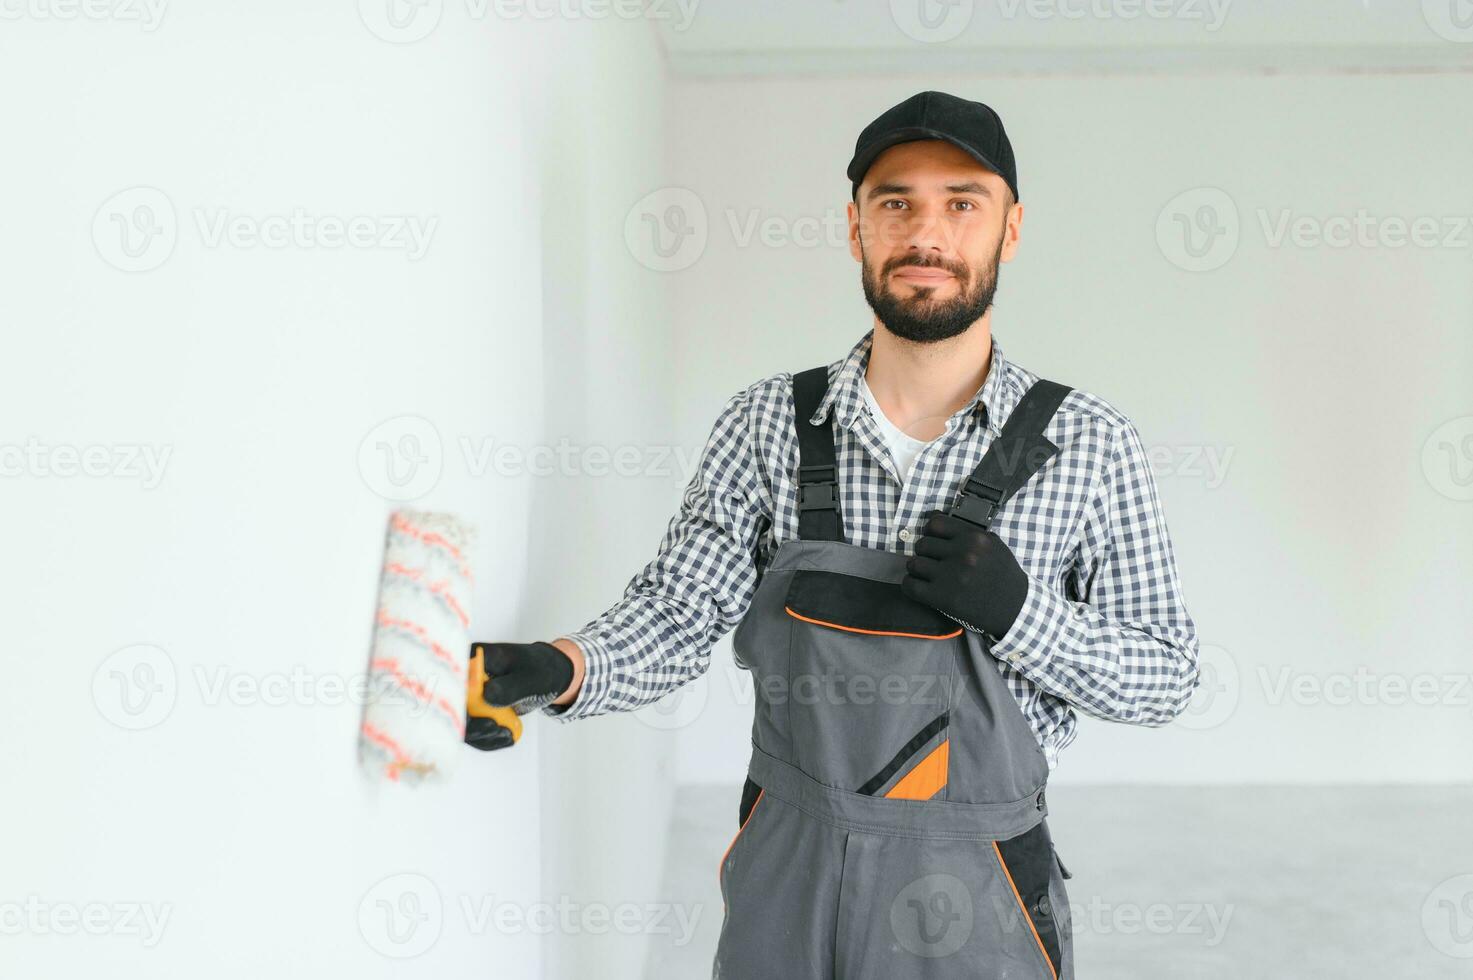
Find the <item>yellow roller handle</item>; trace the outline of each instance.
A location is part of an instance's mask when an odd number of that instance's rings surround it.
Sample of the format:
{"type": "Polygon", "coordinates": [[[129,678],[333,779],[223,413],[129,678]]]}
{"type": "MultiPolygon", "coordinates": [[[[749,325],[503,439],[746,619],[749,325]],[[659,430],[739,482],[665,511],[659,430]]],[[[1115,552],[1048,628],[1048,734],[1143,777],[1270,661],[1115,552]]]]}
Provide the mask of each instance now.
{"type": "Polygon", "coordinates": [[[514,744],[522,736],[522,720],[509,706],[493,706],[486,702],[483,695],[483,686],[488,679],[484,666],[481,647],[475,647],[468,673],[466,704],[467,716],[491,719],[511,731],[514,744]]]}

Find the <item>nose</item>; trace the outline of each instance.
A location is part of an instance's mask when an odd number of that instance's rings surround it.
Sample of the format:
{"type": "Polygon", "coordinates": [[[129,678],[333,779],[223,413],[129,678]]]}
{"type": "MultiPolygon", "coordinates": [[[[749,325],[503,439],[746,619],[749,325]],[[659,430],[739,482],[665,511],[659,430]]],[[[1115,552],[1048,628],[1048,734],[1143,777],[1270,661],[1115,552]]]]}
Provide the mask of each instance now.
{"type": "Polygon", "coordinates": [[[922,209],[918,208],[911,213],[911,218],[906,227],[905,244],[908,252],[918,252],[929,257],[933,260],[949,253],[954,243],[950,240],[951,225],[942,219],[942,213],[932,208],[922,209]]]}

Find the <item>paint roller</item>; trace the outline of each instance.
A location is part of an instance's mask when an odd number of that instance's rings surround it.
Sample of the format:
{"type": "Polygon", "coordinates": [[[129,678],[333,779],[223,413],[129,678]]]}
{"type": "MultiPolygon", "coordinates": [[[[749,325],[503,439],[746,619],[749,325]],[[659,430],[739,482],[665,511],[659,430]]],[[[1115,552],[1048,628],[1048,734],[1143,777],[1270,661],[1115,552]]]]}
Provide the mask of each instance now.
{"type": "Polygon", "coordinates": [[[521,720],[510,707],[491,707],[480,695],[486,676],[479,655],[466,661],[472,574],[467,556],[475,537],[475,526],[449,513],[398,509],[389,516],[371,649],[367,690],[359,740],[359,764],[372,777],[413,783],[448,778],[464,745],[466,714],[490,718],[510,730],[513,742],[521,736],[521,720]]]}

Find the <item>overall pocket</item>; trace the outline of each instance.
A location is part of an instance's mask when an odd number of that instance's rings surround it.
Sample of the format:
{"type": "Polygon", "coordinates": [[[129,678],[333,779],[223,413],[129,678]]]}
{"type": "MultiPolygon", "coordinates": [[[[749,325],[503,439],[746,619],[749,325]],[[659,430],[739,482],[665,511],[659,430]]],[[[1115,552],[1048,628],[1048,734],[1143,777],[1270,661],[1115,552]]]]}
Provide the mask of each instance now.
{"type": "Polygon", "coordinates": [[[1054,886],[1057,860],[1045,823],[1041,822],[1030,830],[1011,839],[993,842],[1000,865],[1016,900],[1020,924],[1031,933],[1054,978],[1061,976],[1064,936],[1060,933],[1059,914],[1067,915],[1067,908],[1061,910],[1054,907],[1058,893],[1062,895],[1062,884],[1056,893],[1054,886]]]}
{"type": "Polygon", "coordinates": [[[962,628],[939,612],[902,594],[899,585],[825,570],[801,569],[794,573],[785,594],[784,611],[790,619],[787,713],[798,766],[820,782],[852,792],[906,799],[944,799],[947,787],[950,712],[957,683],[962,628]]]}
{"type": "Polygon", "coordinates": [[[1073,932],[1072,913],[1065,879],[1073,877],[1058,859],[1055,851],[1056,872],[1052,877],[1050,894],[1053,918],[1057,926],[1061,950],[1061,958],[1059,972],[1059,980],[1073,980],[1074,973],[1073,962],[1073,932]]]}
{"type": "Polygon", "coordinates": [[[721,861],[718,867],[718,880],[725,896],[725,871],[728,860],[737,844],[742,838],[765,792],[748,778],[747,786],[756,788],[755,794],[748,800],[747,790],[744,786],[742,806],[742,815],[737,832],[733,837],[722,857],[721,861]]]}
{"type": "Polygon", "coordinates": [[[1071,879],[1073,876],[1064,864],[1058,854],[1056,846],[1053,848],[1055,861],[1058,863],[1060,873],[1063,879],[1071,879]]]}
{"type": "Polygon", "coordinates": [[[823,570],[805,569],[794,572],[786,597],[785,608],[788,615],[815,625],[861,635],[903,637],[930,640],[945,640],[961,636],[962,628],[937,610],[908,598],[896,584],[823,570]]]}
{"type": "MultiPolygon", "coordinates": [[[[905,837],[850,831],[843,858],[836,948],[841,960],[836,974],[850,980],[891,980],[924,976],[930,980],[971,980],[1006,977],[1010,980],[1065,980],[1057,950],[1046,948],[1052,931],[1027,914],[1018,893],[1033,894],[1032,871],[1018,847],[1032,839],[1026,834],[1012,841],[905,837]],[[1014,856],[1010,867],[1000,855],[1004,848],[1014,856]]],[[[1051,861],[1046,839],[1040,852],[1051,861]]]]}
{"type": "Polygon", "coordinates": [[[739,806],[738,830],[744,825],[756,800],[762,794],[762,788],[748,776],[745,780],[739,806]]]}

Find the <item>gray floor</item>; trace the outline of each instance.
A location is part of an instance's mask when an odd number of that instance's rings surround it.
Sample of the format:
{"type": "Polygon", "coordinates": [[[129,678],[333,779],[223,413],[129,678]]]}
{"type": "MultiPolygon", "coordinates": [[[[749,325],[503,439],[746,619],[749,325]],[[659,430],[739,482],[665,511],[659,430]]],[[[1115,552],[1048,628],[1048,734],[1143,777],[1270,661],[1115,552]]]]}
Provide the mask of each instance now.
{"type": "MultiPolygon", "coordinates": [[[[1154,980],[1158,978],[1376,978],[1473,978],[1473,787],[1389,787],[1109,788],[1050,788],[1050,824],[1061,859],[1073,876],[1069,883],[1079,980],[1154,980]]],[[[682,789],[665,880],[669,900],[698,903],[702,910],[695,939],[684,946],[655,945],[646,980],[695,980],[708,977],[723,910],[715,876],[717,863],[736,830],[737,787],[682,789]]]]}

